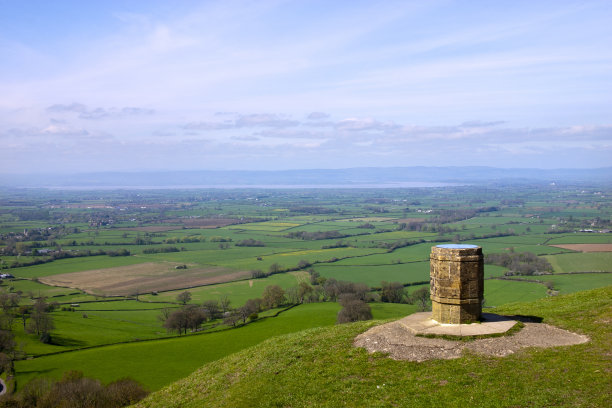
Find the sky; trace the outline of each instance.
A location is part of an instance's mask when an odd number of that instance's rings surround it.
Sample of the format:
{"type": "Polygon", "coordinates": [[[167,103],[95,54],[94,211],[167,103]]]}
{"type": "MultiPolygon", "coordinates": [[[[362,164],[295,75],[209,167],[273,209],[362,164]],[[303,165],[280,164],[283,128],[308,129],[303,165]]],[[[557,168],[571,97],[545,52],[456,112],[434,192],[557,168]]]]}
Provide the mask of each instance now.
{"type": "Polygon", "coordinates": [[[232,1],[70,1],[0,0],[0,172],[7,174],[58,172],[193,170],[259,170],[407,166],[489,166],[511,168],[591,168],[612,166],[612,1],[478,1],[358,1],[232,1]]]}

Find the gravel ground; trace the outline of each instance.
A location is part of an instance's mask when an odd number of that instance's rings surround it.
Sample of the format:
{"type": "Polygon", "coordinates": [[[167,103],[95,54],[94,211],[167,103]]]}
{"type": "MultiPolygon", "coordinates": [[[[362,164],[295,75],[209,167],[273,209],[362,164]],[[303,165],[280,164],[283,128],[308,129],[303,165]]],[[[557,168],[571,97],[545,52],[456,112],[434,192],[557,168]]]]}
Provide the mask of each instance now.
{"type": "Polygon", "coordinates": [[[370,352],[381,352],[388,353],[391,358],[398,360],[423,361],[433,359],[451,359],[460,357],[464,349],[481,354],[501,357],[506,356],[526,347],[548,347],[565,346],[579,344],[589,341],[587,336],[577,334],[542,323],[527,323],[517,334],[499,337],[494,337],[469,341],[456,341],[437,338],[428,338],[416,336],[396,322],[393,322],[374,327],[356,337],[354,342],[355,346],[364,348],[370,352]]]}

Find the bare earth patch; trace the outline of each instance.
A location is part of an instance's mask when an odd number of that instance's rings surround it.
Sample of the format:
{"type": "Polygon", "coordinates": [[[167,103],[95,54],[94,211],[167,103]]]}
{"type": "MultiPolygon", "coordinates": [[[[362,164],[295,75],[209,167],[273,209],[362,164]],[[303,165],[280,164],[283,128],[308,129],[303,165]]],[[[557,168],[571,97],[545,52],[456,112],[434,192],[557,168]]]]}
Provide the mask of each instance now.
{"type": "Polygon", "coordinates": [[[181,225],[178,225],[174,226],[151,226],[133,227],[119,228],[116,230],[127,231],[150,232],[156,233],[157,232],[164,232],[174,230],[182,229],[184,227],[181,225]]]}
{"type": "Polygon", "coordinates": [[[250,273],[246,271],[234,271],[219,267],[176,269],[177,263],[167,262],[149,263],[69,273],[56,275],[40,278],[41,282],[48,285],[66,287],[84,290],[85,292],[96,295],[117,295],[121,296],[146,293],[154,291],[162,291],[229,282],[247,277],[250,273]]]}
{"type": "Polygon", "coordinates": [[[176,219],[170,219],[163,221],[165,222],[175,224],[182,224],[186,228],[191,228],[212,229],[240,223],[241,221],[237,219],[206,218],[178,218],[176,219]]]}
{"type": "Polygon", "coordinates": [[[400,218],[402,219],[397,219],[397,222],[400,223],[407,223],[405,224],[412,223],[423,223],[427,220],[423,218],[400,218]]]}
{"type": "Polygon", "coordinates": [[[502,357],[514,353],[523,347],[550,347],[574,345],[584,343],[590,339],[586,336],[577,334],[542,323],[527,323],[517,334],[499,337],[494,337],[469,341],[457,341],[438,338],[429,338],[416,336],[410,331],[396,321],[374,327],[356,337],[354,342],[354,346],[364,348],[370,352],[379,352],[388,353],[391,358],[397,360],[422,361],[434,359],[452,359],[461,357],[464,350],[486,355],[502,357]]]}
{"type": "Polygon", "coordinates": [[[612,252],[612,244],[563,244],[561,245],[549,245],[551,246],[566,249],[583,252],[612,252]]]}

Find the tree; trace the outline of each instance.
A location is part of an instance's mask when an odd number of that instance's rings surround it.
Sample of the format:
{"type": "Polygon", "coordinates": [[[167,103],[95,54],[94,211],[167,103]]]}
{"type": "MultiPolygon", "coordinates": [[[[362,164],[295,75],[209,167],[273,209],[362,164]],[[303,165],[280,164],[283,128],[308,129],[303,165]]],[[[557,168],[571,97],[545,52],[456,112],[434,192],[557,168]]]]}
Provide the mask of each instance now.
{"type": "Polygon", "coordinates": [[[174,311],[169,314],[163,325],[168,331],[174,331],[179,333],[179,335],[185,333],[186,335],[188,329],[194,331],[198,329],[205,320],[205,315],[203,311],[196,306],[189,306],[174,311]]]}
{"type": "Polygon", "coordinates": [[[346,294],[342,294],[339,298],[339,302],[343,307],[338,314],[337,319],[337,324],[372,319],[372,315],[370,306],[362,300],[355,294],[348,293],[346,294]]]}
{"type": "Polygon", "coordinates": [[[421,312],[428,310],[428,307],[430,299],[430,294],[428,288],[423,287],[416,290],[411,294],[410,299],[410,303],[416,303],[419,308],[421,312]]]}
{"type": "Polygon", "coordinates": [[[170,308],[166,307],[162,308],[160,314],[158,317],[158,318],[160,321],[165,322],[168,318],[172,311],[170,308]]]}
{"type": "Polygon", "coordinates": [[[46,343],[50,342],[50,332],[54,327],[52,319],[49,313],[49,306],[43,297],[37,299],[33,306],[27,328],[26,330],[31,333],[36,333],[42,342],[46,343]]]}
{"type": "Polygon", "coordinates": [[[298,295],[299,303],[303,303],[306,298],[313,292],[313,288],[308,283],[304,282],[300,282],[298,286],[298,295]]]}
{"type": "Polygon", "coordinates": [[[237,311],[239,316],[243,321],[243,323],[246,323],[246,319],[253,314],[259,312],[261,307],[262,301],[261,299],[248,299],[244,306],[240,307],[237,311]]]}
{"type": "Polygon", "coordinates": [[[222,295],[219,300],[219,304],[223,313],[226,313],[229,309],[231,302],[228,296],[226,295],[222,295]]]}
{"type": "Polygon", "coordinates": [[[277,263],[274,263],[270,265],[269,270],[269,274],[274,274],[282,272],[284,270],[282,266],[277,263]]]}
{"type": "Polygon", "coordinates": [[[397,282],[391,282],[381,281],[381,299],[383,302],[396,303],[401,303],[405,295],[404,287],[401,283],[397,282]]]}
{"type": "Polygon", "coordinates": [[[69,371],[64,373],[63,378],[57,382],[44,378],[37,378],[25,384],[17,394],[2,397],[3,407],[56,407],[89,408],[120,407],[136,403],[145,397],[148,393],[142,386],[132,379],[126,378],[117,380],[105,386],[101,384],[99,380],[84,377],[81,371],[69,371]]]}
{"type": "Polygon", "coordinates": [[[285,302],[285,292],[280,286],[276,285],[268,285],[264,290],[262,297],[263,304],[266,309],[270,309],[279,306],[285,302]]]}
{"type": "Polygon", "coordinates": [[[176,300],[180,303],[184,305],[185,305],[191,300],[192,296],[190,292],[189,291],[185,291],[183,292],[182,292],[176,296],[176,300]]]}
{"type": "Polygon", "coordinates": [[[293,286],[289,288],[288,288],[286,292],[286,297],[289,303],[292,304],[297,304],[299,300],[298,292],[298,288],[297,286],[293,286]]]}
{"type": "Polygon", "coordinates": [[[170,313],[163,324],[163,327],[167,329],[168,332],[176,332],[180,335],[187,332],[188,326],[187,315],[183,309],[179,309],[170,313]]]}
{"type": "Polygon", "coordinates": [[[31,307],[27,305],[23,305],[18,308],[18,310],[17,314],[21,317],[23,326],[23,329],[26,330],[26,323],[28,318],[29,318],[31,311],[31,307]]]}
{"type": "Polygon", "coordinates": [[[241,317],[239,313],[237,311],[233,311],[231,312],[225,316],[224,321],[223,319],[224,324],[233,326],[235,327],[241,317]]]}
{"type": "Polygon", "coordinates": [[[205,300],[202,306],[202,310],[206,316],[207,320],[212,320],[220,318],[222,315],[220,306],[218,301],[214,300],[205,300]]]}

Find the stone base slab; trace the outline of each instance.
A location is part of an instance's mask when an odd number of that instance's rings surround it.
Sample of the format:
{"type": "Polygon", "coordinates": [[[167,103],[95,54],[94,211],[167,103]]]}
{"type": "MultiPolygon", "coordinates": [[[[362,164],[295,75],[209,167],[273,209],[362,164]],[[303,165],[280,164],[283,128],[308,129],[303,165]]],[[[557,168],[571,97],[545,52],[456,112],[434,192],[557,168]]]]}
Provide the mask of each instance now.
{"type": "Polygon", "coordinates": [[[433,320],[431,312],[422,312],[420,313],[415,313],[397,321],[397,323],[414,334],[429,335],[474,336],[483,335],[502,334],[510,330],[518,321],[507,317],[489,313],[482,313],[480,322],[468,324],[443,324],[433,320]]]}

